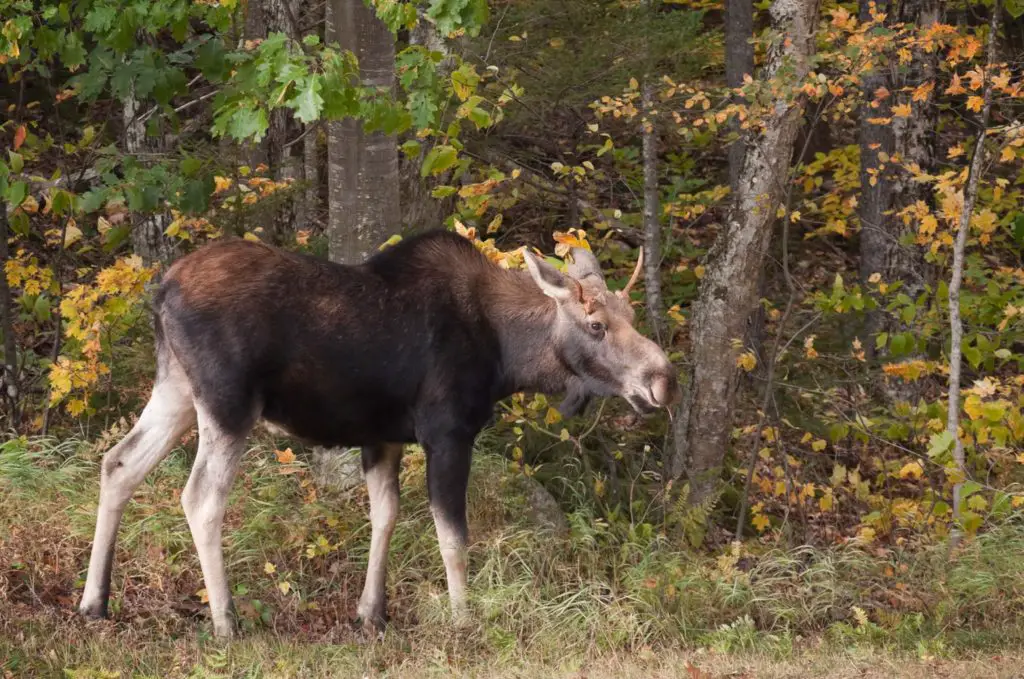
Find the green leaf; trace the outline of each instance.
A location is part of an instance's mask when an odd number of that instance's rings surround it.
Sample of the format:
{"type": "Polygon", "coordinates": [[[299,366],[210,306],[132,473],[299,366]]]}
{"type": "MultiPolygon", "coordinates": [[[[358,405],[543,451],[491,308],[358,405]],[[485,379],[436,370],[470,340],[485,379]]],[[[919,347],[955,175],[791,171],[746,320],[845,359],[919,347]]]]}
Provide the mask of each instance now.
{"type": "Polygon", "coordinates": [[[442,185],[434,188],[431,192],[432,197],[437,198],[444,198],[454,194],[457,190],[455,186],[442,185]]]}
{"type": "Polygon", "coordinates": [[[24,160],[22,155],[13,151],[9,151],[9,160],[10,172],[19,173],[22,171],[24,164],[24,160]]]}
{"type": "Polygon", "coordinates": [[[266,113],[262,108],[256,109],[244,107],[238,109],[230,116],[227,126],[227,133],[236,140],[240,141],[250,139],[254,142],[260,142],[268,129],[268,119],[266,113]]]}
{"type": "MultiPolygon", "coordinates": [[[[1024,246],[1024,214],[1018,214],[1013,221],[1013,237],[1019,246],[1024,246]]],[[[1020,0],[1022,8],[1024,6],[1024,0],[1020,0]]]]}
{"type": "Polygon", "coordinates": [[[316,77],[309,77],[297,84],[298,92],[287,104],[295,109],[295,116],[300,122],[308,123],[319,119],[324,104],[324,100],[320,93],[322,86],[321,78],[316,77]]]}
{"type": "Polygon", "coordinates": [[[1024,15],[1024,0],[1005,0],[1004,5],[1003,5],[1008,14],[1010,14],[1015,20],[1024,15]]]}
{"type": "Polygon", "coordinates": [[[411,158],[419,155],[422,147],[421,143],[415,140],[409,139],[400,146],[400,149],[405,156],[411,158]]]}
{"type": "Polygon", "coordinates": [[[973,368],[977,369],[982,361],[982,355],[980,350],[976,347],[964,346],[962,349],[962,354],[968,361],[973,368]]]}
{"type": "Polygon", "coordinates": [[[941,432],[934,434],[930,437],[930,442],[928,452],[929,458],[934,458],[944,454],[952,448],[954,441],[953,436],[947,429],[941,432]]]}
{"type": "Polygon", "coordinates": [[[449,145],[439,145],[432,148],[424,160],[421,170],[421,176],[426,177],[432,174],[436,175],[450,168],[456,164],[458,157],[456,149],[449,145]]]}
{"type": "Polygon", "coordinates": [[[885,347],[888,340],[888,333],[884,332],[878,334],[876,338],[875,345],[877,350],[881,350],[885,347]]]}
{"type": "Polygon", "coordinates": [[[21,180],[10,185],[7,190],[6,200],[13,209],[19,206],[27,195],[27,184],[21,180]]]}

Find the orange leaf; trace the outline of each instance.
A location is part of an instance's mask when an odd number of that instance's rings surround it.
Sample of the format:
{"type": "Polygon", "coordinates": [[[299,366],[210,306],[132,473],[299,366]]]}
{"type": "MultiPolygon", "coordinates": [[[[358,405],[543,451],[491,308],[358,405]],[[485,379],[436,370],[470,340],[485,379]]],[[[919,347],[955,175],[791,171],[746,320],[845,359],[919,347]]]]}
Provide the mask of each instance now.
{"type": "Polygon", "coordinates": [[[910,116],[912,112],[912,108],[910,104],[898,104],[892,108],[892,112],[895,117],[906,118],[910,116]]]}
{"type": "Polygon", "coordinates": [[[275,455],[279,463],[284,464],[290,464],[295,462],[296,457],[291,448],[287,448],[284,450],[275,450],[275,455]]]}
{"type": "Polygon", "coordinates": [[[26,138],[27,134],[27,130],[25,126],[21,125],[15,131],[13,147],[15,151],[23,144],[26,138]]]}
{"type": "Polygon", "coordinates": [[[926,102],[934,88],[934,82],[930,81],[929,82],[923,83],[914,90],[912,98],[914,102],[926,102]]]}
{"type": "Polygon", "coordinates": [[[984,103],[984,99],[980,96],[975,95],[968,98],[967,104],[967,108],[975,112],[979,112],[982,110],[984,103]]]}

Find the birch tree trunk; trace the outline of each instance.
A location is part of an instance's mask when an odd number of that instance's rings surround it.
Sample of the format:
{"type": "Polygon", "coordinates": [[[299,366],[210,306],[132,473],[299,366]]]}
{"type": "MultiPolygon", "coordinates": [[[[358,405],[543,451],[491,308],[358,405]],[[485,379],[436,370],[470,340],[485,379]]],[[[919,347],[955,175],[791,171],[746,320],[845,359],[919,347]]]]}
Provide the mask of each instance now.
{"type": "MultiPolygon", "coordinates": [[[[380,244],[400,229],[400,209],[397,142],[395,136],[378,132],[365,133],[359,120],[347,119],[330,123],[328,127],[328,168],[329,202],[328,233],[330,260],[342,263],[360,263],[377,251],[380,244]]],[[[342,49],[350,50],[358,57],[362,85],[393,90],[395,79],[394,69],[395,49],[392,33],[361,0],[328,0],[327,42],[337,41],[342,49]]]]}
{"type": "Polygon", "coordinates": [[[660,266],[662,258],[662,226],[659,218],[660,210],[658,175],[657,133],[654,124],[654,89],[650,74],[646,74],[642,87],[642,98],[643,116],[642,123],[643,188],[644,203],[643,207],[645,290],[648,321],[658,343],[662,344],[666,339],[661,287],[660,266]]]}
{"type": "MultiPolygon", "coordinates": [[[[690,504],[700,504],[717,497],[724,457],[728,448],[738,374],[736,359],[739,352],[732,340],[742,338],[758,298],[758,281],[778,207],[783,199],[795,141],[802,120],[803,100],[799,94],[781,95],[766,116],[760,136],[750,138],[730,214],[708,257],[709,263],[691,319],[692,367],[678,416],[675,420],[675,446],[668,469],[673,478],[688,477],[690,504]]],[[[768,50],[764,79],[771,80],[783,69],[787,71],[786,86],[801,82],[808,73],[808,60],[814,49],[813,37],[819,14],[819,0],[775,0],[770,9],[773,31],[783,37],[768,50]]]]}

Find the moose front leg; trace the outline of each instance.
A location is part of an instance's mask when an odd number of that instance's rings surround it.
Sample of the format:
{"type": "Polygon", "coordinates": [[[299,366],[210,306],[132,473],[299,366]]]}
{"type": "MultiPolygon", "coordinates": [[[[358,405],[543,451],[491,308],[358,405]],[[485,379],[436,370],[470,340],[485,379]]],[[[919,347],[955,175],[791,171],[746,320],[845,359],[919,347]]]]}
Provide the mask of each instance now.
{"type": "Polygon", "coordinates": [[[382,628],[386,621],[386,578],[389,544],[397,520],[399,507],[399,473],[403,447],[399,444],[364,447],[362,459],[370,502],[371,540],[365,585],[357,609],[359,618],[365,628],[382,628]]]}
{"type": "Polygon", "coordinates": [[[466,512],[467,489],[471,462],[471,442],[456,442],[448,437],[440,444],[427,444],[427,480],[431,511],[434,519],[440,550],[445,566],[452,615],[457,623],[464,622],[468,617],[467,586],[467,560],[468,528],[466,512]]]}

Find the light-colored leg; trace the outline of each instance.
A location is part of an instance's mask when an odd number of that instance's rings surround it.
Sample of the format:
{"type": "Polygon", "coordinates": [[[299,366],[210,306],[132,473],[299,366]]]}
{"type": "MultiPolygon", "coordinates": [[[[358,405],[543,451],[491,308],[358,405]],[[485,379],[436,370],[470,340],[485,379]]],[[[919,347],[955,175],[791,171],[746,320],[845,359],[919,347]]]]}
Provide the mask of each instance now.
{"type": "Polygon", "coordinates": [[[386,621],[386,586],[388,550],[399,512],[399,469],[402,453],[402,446],[398,444],[387,444],[376,449],[373,454],[375,463],[365,473],[370,503],[370,518],[372,529],[371,541],[365,585],[357,609],[358,615],[366,628],[381,628],[386,621]]]}
{"type": "Polygon", "coordinates": [[[198,408],[199,438],[199,449],[190,477],[182,494],[182,503],[198,554],[208,598],[215,637],[230,638],[235,630],[233,606],[223,558],[222,541],[223,520],[228,498],[245,445],[246,434],[236,435],[223,431],[200,404],[198,408]]]}
{"type": "Polygon", "coordinates": [[[441,510],[432,503],[431,507],[436,529],[440,551],[445,566],[451,609],[455,623],[463,623],[468,620],[467,581],[467,552],[464,520],[461,526],[447,517],[447,512],[441,510]]]}
{"type": "Polygon", "coordinates": [[[80,613],[88,617],[106,617],[112,566],[118,529],[125,506],[147,474],[162,460],[195,422],[195,411],[191,392],[186,379],[178,364],[172,360],[154,388],[151,396],[138,421],[126,437],[105,455],[102,463],[100,495],[95,532],[85,586],[79,609],[80,613]]]}

